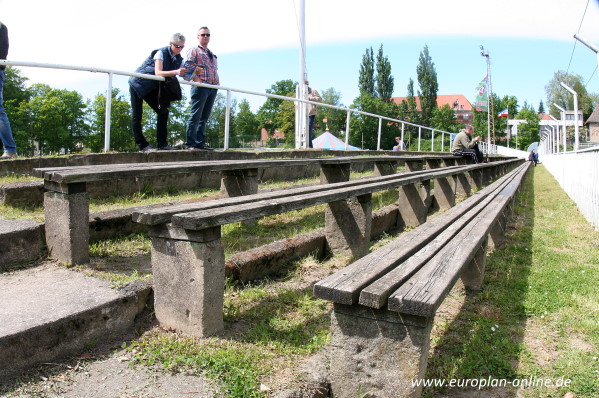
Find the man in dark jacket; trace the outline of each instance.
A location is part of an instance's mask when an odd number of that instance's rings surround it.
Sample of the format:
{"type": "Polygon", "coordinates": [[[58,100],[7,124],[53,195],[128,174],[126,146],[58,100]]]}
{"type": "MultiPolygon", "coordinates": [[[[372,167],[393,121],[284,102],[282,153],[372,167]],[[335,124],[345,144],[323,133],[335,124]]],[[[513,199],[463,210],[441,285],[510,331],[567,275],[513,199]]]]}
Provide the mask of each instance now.
{"type": "MultiPolygon", "coordinates": [[[[5,77],[5,66],[1,64],[0,69],[0,139],[4,148],[4,152],[0,159],[6,159],[18,156],[16,150],[16,144],[13,138],[11,127],[3,105],[3,88],[5,77]]],[[[8,32],[6,26],[0,21],[0,59],[6,59],[9,47],[8,32]]]]}
{"type": "MultiPolygon", "coordinates": [[[[171,150],[175,149],[167,144],[167,125],[169,113],[168,107],[170,103],[159,100],[159,81],[135,77],[129,78],[132,112],[132,127],[134,138],[140,152],[146,152],[154,150],[143,135],[141,125],[143,106],[143,100],[157,113],[157,146],[159,150],[171,150]]],[[[139,73],[174,78],[179,75],[183,75],[188,71],[181,67],[183,59],[180,54],[185,44],[185,37],[178,32],[172,36],[169,46],[152,51],[150,55],[135,72],[139,73]]]]}

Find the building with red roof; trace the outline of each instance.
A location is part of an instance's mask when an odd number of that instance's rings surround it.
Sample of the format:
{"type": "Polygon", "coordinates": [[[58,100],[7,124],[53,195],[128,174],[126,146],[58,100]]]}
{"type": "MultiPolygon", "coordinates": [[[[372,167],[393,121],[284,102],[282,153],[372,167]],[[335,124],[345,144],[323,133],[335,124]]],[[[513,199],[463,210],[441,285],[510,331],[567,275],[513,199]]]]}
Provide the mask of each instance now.
{"type": "MultiPolygon", "coordinates": [[[[447,104],[453,109],[458,123],[470,123],[473,119],[473,108],[471,104],[465,96],[457,94],[458,95],[437,95],[437,106],[440,108],[447,104]]],[[[390,98],[397,104],[401,104],[403,100],[407,101],[407,97],[394,97],[390,98]]],[[[421,112],[420,100],[418,96],[415,96],[417,110],[421,112]]]]}

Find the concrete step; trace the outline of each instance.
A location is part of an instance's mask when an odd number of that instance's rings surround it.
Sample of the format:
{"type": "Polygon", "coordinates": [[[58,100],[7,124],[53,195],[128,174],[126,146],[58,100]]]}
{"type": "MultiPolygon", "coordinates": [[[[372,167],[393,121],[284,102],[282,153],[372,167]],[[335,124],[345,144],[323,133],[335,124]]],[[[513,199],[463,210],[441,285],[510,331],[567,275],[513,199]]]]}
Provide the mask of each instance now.
{"type": "Polygon", "coordinates": [[[148,282],[137,281],[112,289],[109,282],[55,265],[43,265],[35,268],[9,273],[0,274],[0,353],[0,379],[6,378],[16,375],[33,366],[43,363],[58,361],[72,355],[79,354],[96,345],[122,336],[134,327],[136,319],[147,307],[152,306],[152,288],[148,282]]]}

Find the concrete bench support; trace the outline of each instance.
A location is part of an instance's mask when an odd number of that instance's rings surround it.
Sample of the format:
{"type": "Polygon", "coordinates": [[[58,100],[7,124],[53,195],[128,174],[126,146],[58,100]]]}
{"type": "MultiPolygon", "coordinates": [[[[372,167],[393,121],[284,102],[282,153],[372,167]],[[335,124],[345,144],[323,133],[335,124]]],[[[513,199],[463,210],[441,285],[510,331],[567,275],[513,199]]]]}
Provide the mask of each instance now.
{"type": "Polygon", "coordinates": [[[416,380],[424,377],[430,343],[430,334],[433,320],[415,316],[408,316],[385,310],[377,310],[361,306],[348,306],[334,303],[334,310],[331,317],[332,339],[330,357],[330,376],[331,388],[335,397],[346,398],[359,396],[358,392],[375,397],[411,397],[420,395],[421,387],[413,387],[407,380],[416,380]]]}
{"type": "Polygon", "coordinates": [[[258,193],[258,168],[251,168],[253,169],[229,170],[222,171],[221,188],[221,196],[226,197],[234,197],[258,193]]]}
{"type": "Polygon", "coordinates": [[[162,326],[175,329],[192,336],[203,337],[214,334],[223,329],[223,307],[225,278],[224,251],[221,241],[220,226],[198,231],[185,230],[166,225],[153,228],[150,234],[152,238],[152,269],[154,277],[154,296],[156,317],[162,326]]]}
{"type": "Polygon", "coordinates": [[[50,256],[63,263],[71,265],[89,263],[89,199],[84,182],[76,184],[52,184],[51,190],[45,191],[44,198],[46,242],[50,256]]]}
{"type": "Polygon", "coordinates": [[[430,180],[426,180],[419,183],[406,185],[399,187],[399,200],[398,198],[399,214],[397,224],[399,228],[414,227],[420,225],[426,221],[428,211],[431,202],[430,187],[430,180]]]}
{"type": "Polygon", "coordinates": [[[372,193],[354,198],[329,203],[325,211],[325,234],[328,247],[331,253],[336,255],[343,254],[349,254],[356,258],[362,257],[368,253],[372,226],[372,193]]]}
{"type": "Polygon", "coordinates": [[[466,288],[477,291],[482,289],[484,273],[486,266],[486,257],[488,242],[488,238],[485,238],[482,244],[475,253],[473,258],[464,268],[460,277],[466,288]]]}
{"type": "MultiPolygon", "coordinates": [[[[434,196],[438,204],[440,209],[445,210],[455,205],[457,178],[454,174],[454,176],[441,178],[436,179],[434,183],[434,196]]],[[[427,159],[427,169],[437,169],[442,167],[442,160],[432,159],[427,159]]]]}
{"type": "Polygon", "coordinates": [[[396,174],[397,170],[397,163],[396,161],[388,162],[390,161],[385,162],[381,161],[382,162],[374,162],[374,166],[373,167],[375,176],[382,176],[396,174]]]}

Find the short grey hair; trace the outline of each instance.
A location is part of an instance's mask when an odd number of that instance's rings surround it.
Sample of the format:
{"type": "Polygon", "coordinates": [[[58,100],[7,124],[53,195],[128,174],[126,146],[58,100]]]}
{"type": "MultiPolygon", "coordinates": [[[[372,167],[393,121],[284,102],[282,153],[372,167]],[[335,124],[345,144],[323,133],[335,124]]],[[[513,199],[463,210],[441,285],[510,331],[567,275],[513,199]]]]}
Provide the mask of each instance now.
{"type": "Polygon", "coordinates": [[[198,29],[198,34],[199,34],[201,30],[205,29],[206,30],[210,30],[207,26],[203,26],[198,29]]]}
{"type": "Polygon", "coordinates": [[[172,35],[171,39],[171,43],[175,44],[179,42],[184,42],[186,41],[185,36],[184,36],[180,33],[176,33],[172,35]]]}

